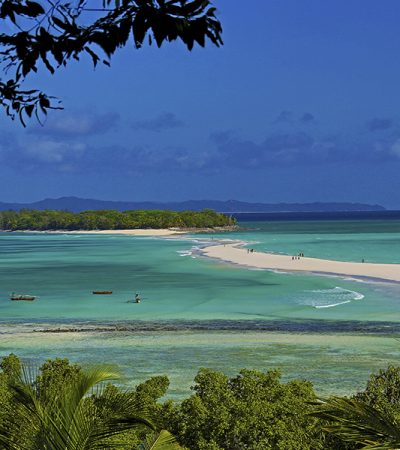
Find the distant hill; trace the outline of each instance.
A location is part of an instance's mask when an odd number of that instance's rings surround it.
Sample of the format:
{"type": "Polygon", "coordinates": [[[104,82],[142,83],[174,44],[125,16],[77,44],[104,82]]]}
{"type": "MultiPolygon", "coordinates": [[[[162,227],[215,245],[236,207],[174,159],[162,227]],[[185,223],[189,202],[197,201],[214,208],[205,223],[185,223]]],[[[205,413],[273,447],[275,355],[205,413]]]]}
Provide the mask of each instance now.
{"type": "Polygon", "coordinates": [[[165,203],[155,202],[137,202],[115,201],[108,201],[89,199],[84,199],[76,197],[62,197],[55,199],[45,199],[37,202],[29,203],[6,203],[0,202],[0,211],[11,210],[32,209],[43,210],[47,209],[58,210],[65,210],[73,212],[79,212],[87,210],[94,210],[111,209],[120,211],[131,210],[145,210],[166,209],[178,211],[190,210],[199,211],[205,208],[210,208],[220,212],[230,213],[245,212],[251,213],[262,212],[326,212],[369,211],[383,211],[386,209],[379,205],[373,205],[358,203],[280,203],[276,204],[260,203],[251,203],[232,200],[225,201],[209,200],[192,200],[181,202],[169,202],[165,203]]]}

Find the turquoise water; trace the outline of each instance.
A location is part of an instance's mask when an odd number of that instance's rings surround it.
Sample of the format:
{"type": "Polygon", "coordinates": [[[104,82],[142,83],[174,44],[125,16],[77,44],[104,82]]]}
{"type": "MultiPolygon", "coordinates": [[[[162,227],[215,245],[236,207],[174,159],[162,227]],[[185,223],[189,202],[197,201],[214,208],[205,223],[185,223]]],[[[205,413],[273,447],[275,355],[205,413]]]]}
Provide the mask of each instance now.
{"type": "MultiPolygon", "coordinates": [[[[397,321],[400,317],[398,313],[399,284],[379,283],[364,283],[340,278],[311,275],[274,273],[270,271],[254,270],[231,266],[196,256],[196,248],[205,242],[182,239],[157,239],[137,237],[52,234],[18,234],[2,233],[0,237],[0,309],[1,321],[18,320],[72,321],[83,320],[110,321],[117,320],[217,320],[276,320],[299,319],[330,320],[397,321]],[[11,291],[39,294],[40,300],[33,302],[10,302],[7,297],[11,291]],[[93,296],[91,290],[113,290],[113,296],[93,296]],[[129,303],[137,290],[145,298],[141,304],[129,303]]],[[[272,244],[284,251],[299,247],[304,248],[311,237],[307,234],[276,234],[259,230],[225,234],[222,238],[236,238],[260,242],[251,246],[271,249],[272,244]]],[[[330,244],[333,235],[327,233],[321,251],[339,252],[337,244],[330,244]]],[[[390,262],[398,255],[394,246],[389,260],[389,249],[384,248],[384,256],[374,252],[375,258],[387,256],[385,261],[390,262]]],[[[366,235],[361,233],[352,239],[364,241],[366,235]]],[[[382,233],[374,242],[386,239],[387,233],[382,233]]],[[[209,241],[211,236],[202,236],[209,241]]]]}
{"type": "Polygon", "coordinates": [[[400,220],[334,220],[332,221],[298,221],[276,222],[249,222],[243,223],[244,231],[237,233],[237,238],[252,241],[252,247],[259,250],[292,255],[302,252],[307,256],[328,259],[359,262],[364,258],[366,262],[387,263],[400,263],[400,220]]]}
{"type": "Polygon", "coordinates": [[[400,345],[396,338],[400,331],[400,284],[380,283],[308,274],[277,273],[231,266],[202,257],[198,249],[203,245],[223,239],[238,239],[248,241],[250,246],[259,250],[295,254],[301,251],[310,256],[346,260],[400,263],[400,221],[364,221],[245,223],[242,231],[224,234],[187,236],[174,239],[163,239],[108,235],[0,233],[0,356],[13,351],[31,361],[40,361],[47,357],[64,356],[80,362],[106,360],[122,366],[127,374],[139,380],[156,373],[167,373],[173,380],[172,395],[179,396],[186,392],[195,373],[200,366],[219,368],[231,373],[245,366],[263,369],[281,367],[289,375],[311,378],[318,388],[337,392],[360,388],[370,371],[398,360],[400,345]],[[7,298],[12,291],[39,295],[36,302],[12,302],[7,298]],[[114,290],[113,296],[94,296],[91,290],[114,290]],[[58,328],[68,329],[68,333],[39,333],[32,330],[54,331],[58,328]],[[137,290],[144,300],[139,304],[130,303],[137,290]],[[99,332],[105,327],[111,327],[108,332],[99,332]],[[79,334],[70,330],[87,330],[79,334]]]}

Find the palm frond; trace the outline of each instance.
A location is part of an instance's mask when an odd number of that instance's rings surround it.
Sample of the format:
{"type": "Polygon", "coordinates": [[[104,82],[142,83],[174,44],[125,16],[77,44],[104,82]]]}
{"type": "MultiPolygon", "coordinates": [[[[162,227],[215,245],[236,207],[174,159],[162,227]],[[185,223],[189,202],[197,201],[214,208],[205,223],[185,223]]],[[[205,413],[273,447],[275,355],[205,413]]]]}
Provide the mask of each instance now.
{"type": "Polygon", "coordinates": [[[361,444],[365,450],[390,450],[396,448],[400,448],[400,424],[396,418],[381,411],[360,400],[336,397],[333,397],[320,403],[311,415],[320,418],[326,422],[323,429],[337,436],[344,441],[361,444]]]}
{"type": "MultiPolygon", "coordinates": [[[[104,442],[124,432],[140,425],[154,430],[155,427],[142,411],[138,410],[132,396],[121,393],[115,394],[110,404],[119,405],[116,409],[111,408],[110,416],[102,417],[94,399],[88,395],[97,387],[96,396],[100,397],[105,383],[119,378],[119,373],[105,368],[95,368],[90,370],[83,371],[79,379],[59,392],[53,393],[51,398],[40,393],[40,386],[33,384],[32,372],[23,372],[23,377],[11,387],[16,410],[16,414],[10,415],[0,426],[0,442],[6,450],[27,450],[33,448],[39,448],[45,450],[89,450],[104,449],[104,442]],[[31,441],[16,444],[16,437],[22,424],[29,429],[29,433],[32,437],[31,441]]],[[[118,448],[118,438],[114,443],[106,448],[118,448]]]]}
{"type": "Polygon", "coordinates": [[[147,437],[146,441],[142,443],[139,447],[140,450],[183,450],[183,447],[180,446],[173,435],[166,430],[162,430],[159,432],[151,435],[147,437]]]}

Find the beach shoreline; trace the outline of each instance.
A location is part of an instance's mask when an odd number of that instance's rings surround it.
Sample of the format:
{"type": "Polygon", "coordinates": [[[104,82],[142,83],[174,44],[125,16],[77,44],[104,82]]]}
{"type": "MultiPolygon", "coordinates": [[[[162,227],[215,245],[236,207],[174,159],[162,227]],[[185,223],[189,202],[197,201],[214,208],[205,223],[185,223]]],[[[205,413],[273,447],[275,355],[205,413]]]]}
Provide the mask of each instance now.
{"type": "MultiPolygon", "coordinates": [[[[171,229],[124,229],[120,230],[54,230],[39,231],[43,233],[58,234],[80,234],[103,235],[114,235],[137,236],[170,236],[184,234],[188,233],[185,231],[171,229]]],[[[37,230],[32,232],[37,233],[37,230]]]]}
{"type": "Polygon", "coordinates": [[[111,230],[0,230],[0,232],[15,233],[28,233],[35,234],[39,233],[44,234],[81,234],[104,235],[114,235],[137,236],[152,236],[157,237],[202,233],[214,233],[236,231],[238,227],[236,226],[221,226],[223,227],[203,228],[175,228],[153,229],[117,229],[111,230]]]}
{"type": "Polygon", "coordinates": [[[254,252],[249,252],[248,249],[244,248],[245,242],[219,244],[205,247],[201,249],[201,255],[223,262],[250,268],[270,270],[297,273],[311,273],[321,275],[350,277],[359,279],[400,283],[400,264],[386,264],[362,262],[352,262],[305,257],[299,257],[295,259],[290,255],[285,255],[252,251],[254,252]]]}

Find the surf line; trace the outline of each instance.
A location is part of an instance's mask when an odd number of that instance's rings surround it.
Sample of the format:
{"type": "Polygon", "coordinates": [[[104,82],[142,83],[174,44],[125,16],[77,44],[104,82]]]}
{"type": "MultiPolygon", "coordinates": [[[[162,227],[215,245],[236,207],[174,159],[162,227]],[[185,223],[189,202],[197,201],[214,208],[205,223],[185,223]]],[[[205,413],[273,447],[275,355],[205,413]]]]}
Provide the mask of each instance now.
{"type": "Polygon", "coordinates": [[[333,288],[327,289],[307,290],[298,295],[298,304],[306,306],[310,306],[316,309],[322,309],[335,307],[364,299],[364,294],[337,286],[333,288]]]}
{"type": "Polygon", "coordinates": [[[242,247],[248,243],[241,241],[234,242],[230,241],[229,243],[219,243],[215,245],[208,246],[201,248],[201,255],[224,262],[235,264],[245,267],[288,272],[301,272],[335,276],[344,276],[357,278],[400,283],[400,264],[389,264],[358,262],[350,262],[306,257],[302,257],[293,260],[291,255],[287,255],[268,253],[256,251],[250,252],[245,248],[242,247]]]}

